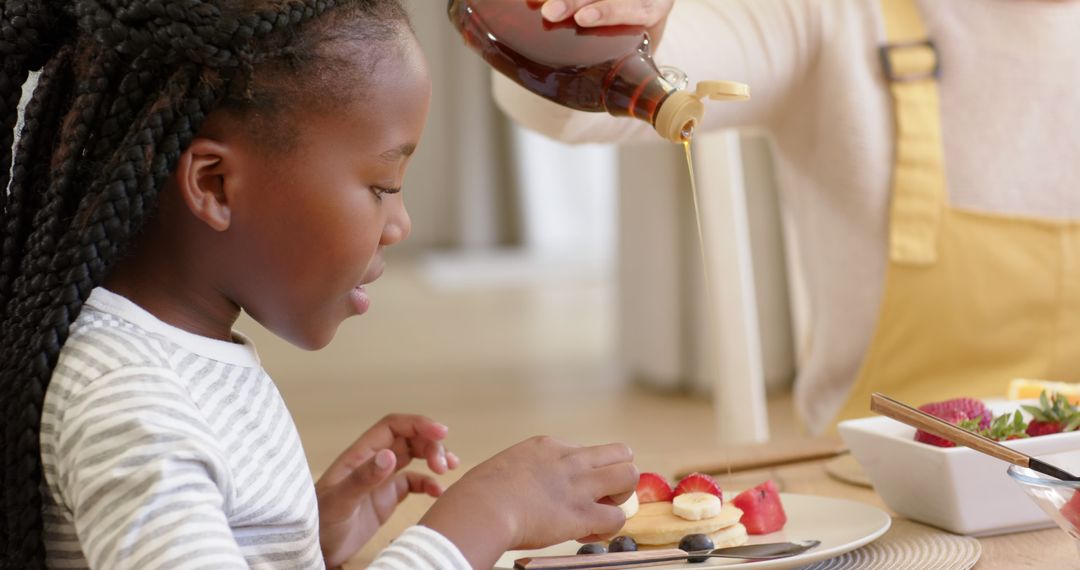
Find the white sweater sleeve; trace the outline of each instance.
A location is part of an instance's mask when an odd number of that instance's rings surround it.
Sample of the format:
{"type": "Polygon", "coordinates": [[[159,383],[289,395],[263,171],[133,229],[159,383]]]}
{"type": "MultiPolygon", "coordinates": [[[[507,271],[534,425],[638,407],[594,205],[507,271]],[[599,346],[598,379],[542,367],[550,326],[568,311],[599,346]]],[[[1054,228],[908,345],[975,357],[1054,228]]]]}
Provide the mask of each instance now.
{"type": "MultiPolygon", "coordinates": [[[[820,42],[824,6],[830,3],[816,0],[678,0],[669,16],[664,35],[654,58],[658,65],[672,65],[688,73],[691,88],[696,82],[707,79],[740,81],[750,85],[752,100],[738,103],[708,102],[702,128],[711,129],[744,126],[766,126],[784,111],[786,100],[798,96],[799,86],[813,66],[820,42]]],[[[498,73],[493,73],[493,91],[498,105],[515,121],[547,136],[568,142],[612,142],[632,140],[655,140],[657,136],[649,124],[639,120],[571,110],[557,105],[529,92],[498,73]]]]}
{"type": "Polygon", "coordinates": [[[368,566],[368,570],[472,570],[471,566],[453,543],[436,531],[426,527],[417,525],[409,528],[380,553],[374,561],[368,566]]]}

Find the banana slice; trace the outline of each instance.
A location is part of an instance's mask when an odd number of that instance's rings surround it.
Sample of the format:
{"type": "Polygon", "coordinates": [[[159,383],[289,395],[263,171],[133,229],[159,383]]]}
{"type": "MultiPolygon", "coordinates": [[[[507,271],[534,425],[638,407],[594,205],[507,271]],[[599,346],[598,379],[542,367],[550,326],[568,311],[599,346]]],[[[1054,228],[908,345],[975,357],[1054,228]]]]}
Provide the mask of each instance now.
{"type": "Polygon", "coordinates": [[[624,513],[626,518],[628,519],[634,516],[639,511],[639,501],[635,491],[625,502],[619,505],[619,507],[624,513]]]}
{"type": "Polygon", "coordinates": [[[722,502],[718,497],[710,493],[699,492],[683,493],[673,498],[672,513],[686,520],[696,521],[714,517],[720,514],[722,507],[722,502]]]}

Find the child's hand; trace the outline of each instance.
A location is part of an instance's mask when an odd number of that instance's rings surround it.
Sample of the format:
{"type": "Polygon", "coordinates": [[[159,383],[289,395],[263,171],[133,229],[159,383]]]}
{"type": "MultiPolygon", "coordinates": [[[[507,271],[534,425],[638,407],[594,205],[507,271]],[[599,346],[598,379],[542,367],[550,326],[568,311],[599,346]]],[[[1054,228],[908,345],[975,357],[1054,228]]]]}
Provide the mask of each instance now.
{"type": "Polygon", "coordinates": [[[382,419],[358,438],[354,444],[338,457],[316,484],[320,519],[320,541],[327,566],[332,568],[342,564],[359,550],[387,520],[401,501],[411,493],[425,493],[433,497],[441,496],[443,489],[431,476],[413,472],[399,472],[415,458],[425,459],[429,468],[438,475],[458,467],[459,461],[454,454],[446,451],[441,442],[447,436],[447,427],[421,416],[394,414],[382,419]]]}
{"type": "Polygon", "coordinates": [[[626,500],[636,487],[639,473],[632,462],[632,452],[623,444],[583,447],[563,443],[548,437],[536,437],[515,445],[469,471],[438,500],[420,522],[452,540],[475,568],[490,568],[505,550],[542,547],[572,539],[591,540],[614,535],[624,524],[624,514],[616,505],[626,500]]]}

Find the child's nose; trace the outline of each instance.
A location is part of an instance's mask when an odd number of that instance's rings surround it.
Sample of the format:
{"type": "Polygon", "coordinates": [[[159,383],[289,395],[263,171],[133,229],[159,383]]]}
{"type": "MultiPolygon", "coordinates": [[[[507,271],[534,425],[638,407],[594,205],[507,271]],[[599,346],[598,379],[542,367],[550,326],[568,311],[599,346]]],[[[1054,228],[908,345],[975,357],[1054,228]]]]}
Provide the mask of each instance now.
{"type": "Polygon", "coordinates": [[[383,232],[381,244],[385,246],[393,245],[405,239],[409,234],[411,230],[411,220],[402,200],[398,200],[399,205],[394,211],[388,219],[383,232]]]}

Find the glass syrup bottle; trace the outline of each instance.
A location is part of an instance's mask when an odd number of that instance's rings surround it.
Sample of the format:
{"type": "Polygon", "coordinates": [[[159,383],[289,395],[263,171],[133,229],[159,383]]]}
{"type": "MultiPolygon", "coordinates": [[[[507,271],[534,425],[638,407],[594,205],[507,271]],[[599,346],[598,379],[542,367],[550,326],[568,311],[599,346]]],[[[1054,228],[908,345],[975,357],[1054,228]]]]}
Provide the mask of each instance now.
{"type": "Polygon", "coordinates": [[[674,141],[688,141],[704,113],[703,98],[738,100],[748,98],[748,88],[743,84],[720,81],[701,81],[693,93],[679,89],[664,77],[652,59],[649,34],[640,26],[579,27],[572,18],[556,24],[545,20],[540,13],[541,3],[524,0],[449,0],[448,15],[469,46],[478,52],[495,69],[529,90],[558,104],[578,110],[633,117],[650,123],[662,137],[674,141]]]}

